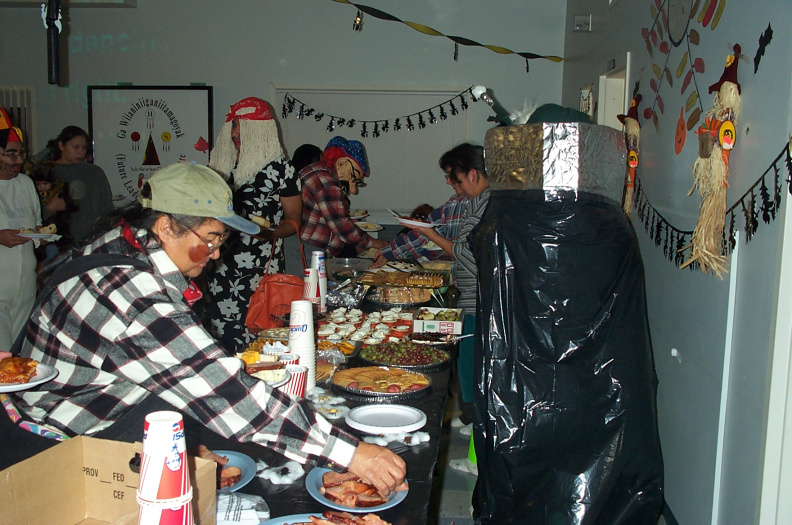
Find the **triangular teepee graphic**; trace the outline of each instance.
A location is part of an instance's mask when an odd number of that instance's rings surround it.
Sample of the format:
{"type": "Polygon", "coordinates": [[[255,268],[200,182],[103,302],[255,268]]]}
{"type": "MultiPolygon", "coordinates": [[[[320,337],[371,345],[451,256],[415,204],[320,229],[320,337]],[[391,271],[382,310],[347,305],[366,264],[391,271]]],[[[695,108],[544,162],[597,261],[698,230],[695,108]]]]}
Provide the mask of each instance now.
{"type": "Polygon", "coordinates": [[[149,134],[148,140],[143,160],[141,165],[148,166],[159,166],[160,162],[155,145],[152,138],[151,134],[149,134]]]}

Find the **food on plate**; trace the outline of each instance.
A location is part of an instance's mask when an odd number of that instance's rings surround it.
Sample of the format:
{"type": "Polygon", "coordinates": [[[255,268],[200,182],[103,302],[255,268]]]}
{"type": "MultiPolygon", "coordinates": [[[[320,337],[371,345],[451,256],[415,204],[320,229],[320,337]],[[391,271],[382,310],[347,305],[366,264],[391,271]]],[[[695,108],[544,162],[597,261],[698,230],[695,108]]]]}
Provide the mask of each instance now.
{"type": "Polygon", "coordinates": [[[324,381],[330,377],[336,367],[333,363],[326,361],[317,361],[316,363],[315,376],[316,374],[315,381],[318,382],[324,381]]]}
{"type": "Polygon", "coordinates": [[[54,223],[44,226],[38,228],[38,232],[42,234],[53,234],[57,233],[57,227],[54,223]]]}
{"type": "Polygon", "coordinates": [[[357,477],[348,473],[342,474],[331,471],[324,474],[322,478],[322,487],[320,487],[319,492],[334,503],[348,507],[374,507],[387,503],[388,499],[378,493],[377,489],[372,485],[362,481],[357,477]]]}
{"type": "Polygon", "coordinates": [[[417,314],[416,319],[421,320],[459,321],[459,310],[449,309],[442,310],[435,312],[433,312],[425,308],[421,308],[417,314]]]}
{"type": "Polygon", "coordinates": [[[368,211],[365,209],[357,209],[353,211],[350,214],[351,217],[360,217],[368,215],[368,211]]]}
{"type": "Polygon", "coordinates": [[[289,326],[284,326],[282,327],[278,327],[266,329],[259,332],[259,336],[265,338],[278,339],[283,340],[287,340],[289,335],[289,326]]]}
{"type": "Polygon", "coordinates": [[[219,477],[219,488],[231,487],[240,481],[242,477],[242,472],[240,468],[236,467],[226,467],[221,469],[219,477]]]}
{"type": "Polygon", "coordinates": [[[358,222],[357,224],[359,228],[360,228],[365,231],[375,231],[381,229],[381,226],[373,223],[367,222],[358,222]]]}
{"type": "Polygon", "coordinates": [[[422,389],[429,385],[429,379],[422,374],[407,371],[397,368],[373,366],[346,369],[336,372],[331,383],[341,387],[363,391],[378,393],[398,393],[409,392],[422,389]]]}
{"type": "Polygon", "coordinates": [[[280,368],[261,368],[248,373],[254,377],[266,382],[275,383],[282,381],[286,378],[287,371],[282,363],[275,364],[269,364],[270,366],[274,365],[280,368]]]}
{"type": "Polygon", "coordinates": [[[285,369],[285,363],[274,361],[276,362],[259,362],[251,364],[246,366],[246,372],[252,375],[260,371],[276,370],[285,369]]]}
{"type": "Polygon", "coordinates": [[[247,365],[251,365],[258,362],[260,354],[257,350],[246,350],[239,355],[239,356],[242,361],[247,365]]]}
{"type": "Polygon", "coordinates": [[[430,289],[420,288],[411,288],[407,287],[401,288],[383,288],[379,288],[379,302],[391,304],[406,304],[425,303],[431,299],[432,293],[430,289]]]}
{"type": "Polygon", "coordinates": [[[360,357],[369,361],[376,363],[398,366],[425,366],[439,364],[448,360],[450,356],[448,352],[426,345],[404,341],[389,343],[368,346],[361,351],[360,357]]]}
{"type": "Polygon", "coordinates": [[[347,341],[339,341],[317,340],[316,343],[316,349],[319,350],[337,349],[345,355],[349,356],[353,353],[355,349],[355,345],[347,341]]]}
{"type": "Polygon", "coordinates": [[[299,522],[288,524],[291,525],[378,525],[392,525],[375,514],[367,514],[363,516],[354,515],[346,512],[330,511],[325,511],[321,517],[312,515],[309,518],[311,522],[299,522]]]}
{"type": "Polygon", "coordinates": [[[258,215],[251,215],[251,221],[258,225],[261,228],[269,228],[271,225],[270,221],[267,219],[258,215]]]}
{"type": "Polygon", "coordinates": [[[240,481],[242,476],[242,471],[237,467],[225,467],[230,458],[216,454],[203,445],[198,445],[194,451],[194,454],[202,458],[213,461],[217,464],[217,488],[231,487],[240,481]]]}
{"type": "Polygon", "coordinates": [[[340,419],[344,417],[349,413],[350,409],[349,407],[342,405],[335,406],[331,405],[319,405],[315,407],[316,411],[324,416],[328,419],[333,420],[340,419]]]}
{"type": "Polygon", "coordinates": [[[456,336],[453,334],[449,334],[429,332],[414,332],[408,336],[408,339],[416,343],[428,345],[443,345],[451,343],[456,336]]]}
{"type": "Polygon", "coordinates": [[[428,270],[443,271],[451,271],[451,261],[436,260],[431,261],[426,261],[421,264],[423,268],[428,270]]]}
{"type": "Polygon", "coordinates": [[[14,357],[8,357],[0,360],[0,383],[28,383],[35,374],[38,362],[30,358],[14,357]]]}
{"type": "Polygon", "coordinates": [[[410,273],[401,271],[393,272],[379,271],[381,272],[368,272],[361,276],[359,281],[364,284],[403,286],[414,286],[430,288],[437,288],[442,287],[445,281],[444,274],[424,272],[412,272],[410,273]]]}

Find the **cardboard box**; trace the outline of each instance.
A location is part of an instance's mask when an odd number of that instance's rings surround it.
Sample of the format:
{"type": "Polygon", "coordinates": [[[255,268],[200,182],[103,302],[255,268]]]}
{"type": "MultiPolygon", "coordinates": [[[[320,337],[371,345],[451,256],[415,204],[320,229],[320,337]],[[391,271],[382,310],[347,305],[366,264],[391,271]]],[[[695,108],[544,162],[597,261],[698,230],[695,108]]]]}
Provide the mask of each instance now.
{"type": "MultiPolygon", "coordinates": [[[[140,475],[130,470],[129,463],[141,445],[80,436],[60,443],[56,446],[0,472],[0,525],[99,525],[103,524],[124,525],[137,525],[139,507],[135,497],[140,475]]],[[[214,525],[216,521],[216,465],[213,461],[190,457],[189,464],[193,494],[193,507],[195,522],[200,525],[214,525]]]]}
{"type": "Polygon", "coordinates": [[[428,311],[434,314],[444,311],[451,310],[458,313],[457,317],[458,321],[424,320],[415,319],[413,322],[413,332],[431,332],[457,335],[462,334],[464,314],[464,309],[438,308],[428,307],[426,308],[421,308],[420,311],[428,311]]]}

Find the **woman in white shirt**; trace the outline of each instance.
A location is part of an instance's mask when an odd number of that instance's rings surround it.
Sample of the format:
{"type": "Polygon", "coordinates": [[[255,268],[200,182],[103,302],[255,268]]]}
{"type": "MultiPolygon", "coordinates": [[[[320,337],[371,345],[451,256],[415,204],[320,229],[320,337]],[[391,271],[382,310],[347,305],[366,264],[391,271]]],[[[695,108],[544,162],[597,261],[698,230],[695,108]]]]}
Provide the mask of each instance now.
{"type": "Polygon", "coordinates": [[[0,274],[0,350],[8,350],[26,322],[35,299],[36,287],[36,261],[34,249],[40,241],[18,236],[20,229],[33,229],[41,225],[41,216],[39,199],[33,181],[21,171],[25,153],[22,141],[22,132],[17,128],[10,127],[0,130],[0,266],[3,270],[0,274]]]}

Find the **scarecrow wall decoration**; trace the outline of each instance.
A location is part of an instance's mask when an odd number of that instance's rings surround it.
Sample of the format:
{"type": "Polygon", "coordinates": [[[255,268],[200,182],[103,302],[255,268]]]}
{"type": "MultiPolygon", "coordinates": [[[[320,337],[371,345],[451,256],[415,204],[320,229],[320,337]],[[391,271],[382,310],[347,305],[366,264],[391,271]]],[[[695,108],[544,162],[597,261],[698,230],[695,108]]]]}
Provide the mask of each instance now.
{"type": "Polygon", "coordinates": [[[638,114],[638,110],[642,97],[638,92],[639,84],[636,83],[633,93],[633,97],[626,115],[617,115],[618,120],[625,126],[625,135],[628,152],[628,169],[624,192],[623,209],[626,216],[629,217],[632,212],[636,170],[639,162],[640,125],[638,114]]]}
{"type": "Polygon", "coordinates": [[[692,169],[694,185],[689,194],[698,189],[701,199],[700,214],[690,245],[682,249],[691,249],[690,256],[680,268],[684,268],[693,263],[697,263],[703,273],[712,273],[721,278],[728,270],[726,257],[724,253],[724,233],[727,204],[726,200],[728,184],[730,151],[735,146],[736,134],[735,122],[739,114],[741,88],[737,80],[737,66],[740,55],[741,47],[736,43],[733,47],[734,54],[728,56],[726,66],[720,80],[709,87],[709,93],[715,93],[713,107],[707,111],[704,124],[700,126],[696,132],[699,138],[699,156],[692,169]]]}

